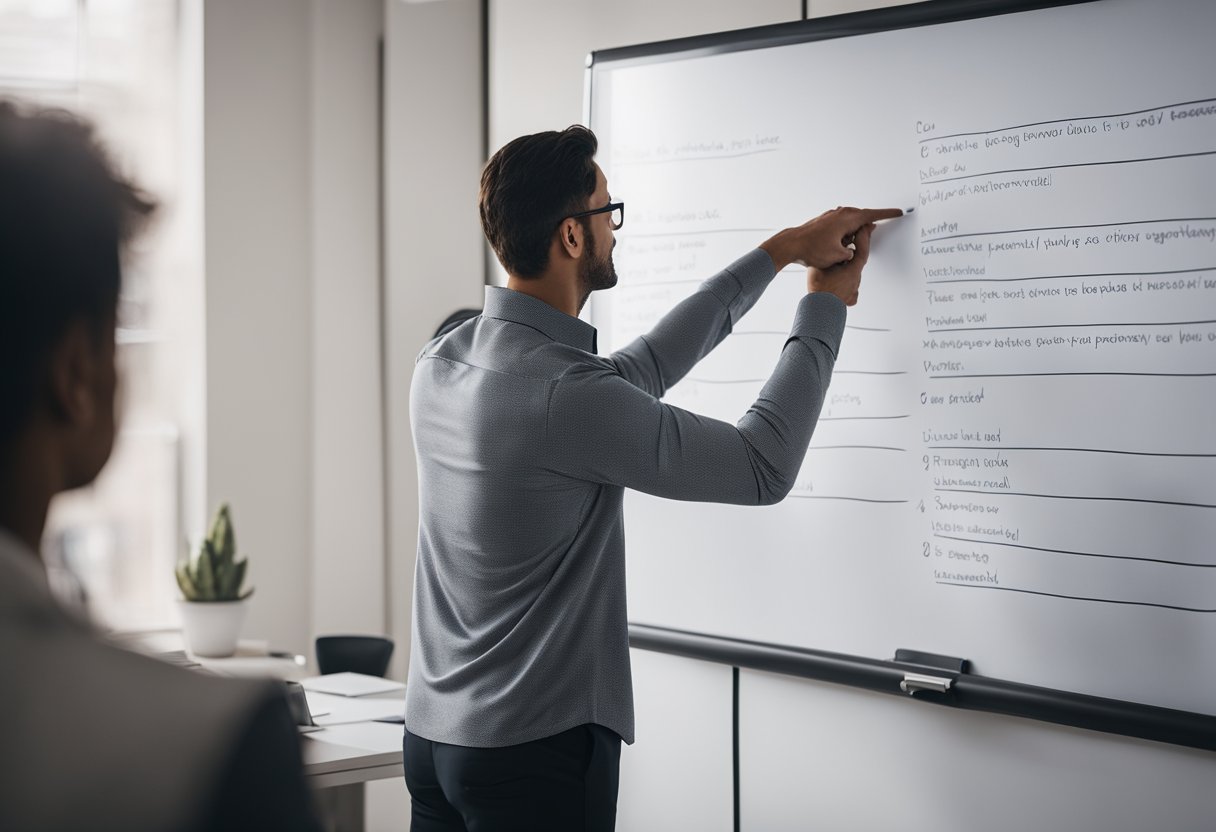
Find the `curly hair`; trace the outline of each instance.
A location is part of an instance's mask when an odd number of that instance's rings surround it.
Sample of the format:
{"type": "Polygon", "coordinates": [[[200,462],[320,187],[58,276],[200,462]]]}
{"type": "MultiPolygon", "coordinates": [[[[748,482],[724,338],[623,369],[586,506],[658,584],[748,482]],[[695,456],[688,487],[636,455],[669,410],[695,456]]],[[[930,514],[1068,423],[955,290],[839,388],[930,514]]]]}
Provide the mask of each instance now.
{"type": "Polygon", "coordinates": [[[85,319],[99,338],[112,336],[121,284],[122,251],[155,207],[153,200],[117,172],[89,122],[62,110],[28,110],[12,101],[0,101],[0,449],[23,427],[40,391],[48,357],[70,324],[85,319]]]}

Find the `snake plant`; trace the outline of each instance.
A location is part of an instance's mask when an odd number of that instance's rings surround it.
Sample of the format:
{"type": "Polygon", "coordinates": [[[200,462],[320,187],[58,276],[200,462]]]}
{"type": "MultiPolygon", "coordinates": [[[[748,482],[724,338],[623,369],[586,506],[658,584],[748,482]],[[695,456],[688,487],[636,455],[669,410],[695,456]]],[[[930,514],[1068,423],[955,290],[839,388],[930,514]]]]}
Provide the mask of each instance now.
{"type": "Polygon", "coordinates": [[[175,572],[178,584],[186,600],[194,602],[219,602],[243,600],[252,594],[253,588],[241,591],[248,563],[247,557],[236,561],[235,536],[228,506],[225,502],[218,510],[209,535],[202,542],[196,555],[178,562],[175,572]]]}

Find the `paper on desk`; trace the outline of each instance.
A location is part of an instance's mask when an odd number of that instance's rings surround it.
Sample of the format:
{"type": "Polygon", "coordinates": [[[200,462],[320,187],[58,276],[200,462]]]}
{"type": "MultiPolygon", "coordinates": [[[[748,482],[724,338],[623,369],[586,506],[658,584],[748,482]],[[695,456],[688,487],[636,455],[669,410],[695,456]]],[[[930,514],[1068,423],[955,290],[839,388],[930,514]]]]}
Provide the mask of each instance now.
{"type": "Polygon", "coordinates": [[[404,709],[404,701],[400,699],[359,699],[309,691],[305,693],[315,723],[320,726],[325,726],[359,722],[368,722],[383,717],[400,715],[404,709]]]}
{"type": "Polygon", "coordinates": [[[308,691],[354,697],[404,690],[405,685],[399,682],[369,675],[346,672],[306,678],[299,682],[308,691]]]}

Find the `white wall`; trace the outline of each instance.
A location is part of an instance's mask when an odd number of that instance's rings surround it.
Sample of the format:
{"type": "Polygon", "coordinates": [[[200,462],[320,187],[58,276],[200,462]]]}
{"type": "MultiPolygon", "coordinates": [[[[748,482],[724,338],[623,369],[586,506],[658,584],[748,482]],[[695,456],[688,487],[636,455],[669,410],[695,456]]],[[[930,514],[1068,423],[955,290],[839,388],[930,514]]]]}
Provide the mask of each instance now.
{"type": "Polygon", "coordinates": [[[309,87],[309,6],[292,0],[265,0],[255,3],[225,0],[204,5],[204,171],[207,341],[207,513],[225,500],[231,503],[239,547],[250,556],[250,580],[257,587],[244,632],[292,650],[303,650],[307,639],[311,572],[311,435],[312,425],[309,87]]]}
{"type": "Polygon", "coordinates": [[[313,635],[353,633],[387,634],[382,363],[380,221],[381,178],[380,71],[379,45],[384,25],[383,0],[312,0],[311,142],[313,306],[312,310],[313,414],[312,527],[314,548],[311,621],[313,635]]]}
{"type": "Polygon", "coordinates": [[[230,500],[241,552],[250,556],[250,580],[256,589],[243,635],[311,656],[314,632],[385,632],[383,443],[381,434],[379,208],[377,51],[383,17],[382,0],[207,0],[203,7],[204,178],[206,278],[206,513],[230,500]]]}
{"type": "Polygon", "coordinates": [[[389,0],[386,4],[385,129],[386,375],[389,478],[391,632],[398,645],[393,675],[403,674],[408,660],[409,622],[417,541],[417,486],[408,410],[409,386],[417,353],[446,316],[459,307],[481,307],[484,293],[483,245],[477,211],[477,195],[483,156],[482,121],[481,9],[478,0],[413,3],[389,0]]]}

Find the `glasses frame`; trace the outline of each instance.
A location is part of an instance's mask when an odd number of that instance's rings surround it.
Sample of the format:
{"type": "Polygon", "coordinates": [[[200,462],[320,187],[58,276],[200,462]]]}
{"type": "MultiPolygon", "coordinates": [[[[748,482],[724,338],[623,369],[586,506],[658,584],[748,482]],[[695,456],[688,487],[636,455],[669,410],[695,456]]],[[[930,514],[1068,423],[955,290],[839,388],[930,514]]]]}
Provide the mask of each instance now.
{"type": "Polygon", "coordinates": [[[568,219],[578,219],[604,213],[610,213],[619,209],[621,213],[621,218],[619,223],[612,222],[611,224],[614,231],[618,230],[622,228],[625,220],[625,204],[622,200],[615,202],[610,202],[606,205],[602,207],[570,215],[568,219]]]}

